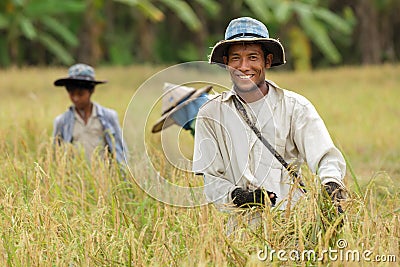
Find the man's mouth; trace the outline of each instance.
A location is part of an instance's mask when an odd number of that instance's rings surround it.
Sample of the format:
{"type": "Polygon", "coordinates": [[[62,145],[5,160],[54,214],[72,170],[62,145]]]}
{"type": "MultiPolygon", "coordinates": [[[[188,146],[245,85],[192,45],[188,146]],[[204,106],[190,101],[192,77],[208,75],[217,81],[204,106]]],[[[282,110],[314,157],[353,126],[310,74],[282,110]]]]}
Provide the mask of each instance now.
{"type": "Polygon", "coordinates": [[[239,79],[244,80],[250,80],[254,75],[255,74],[251,74],[249,75],[236,75],[239,79]]]}

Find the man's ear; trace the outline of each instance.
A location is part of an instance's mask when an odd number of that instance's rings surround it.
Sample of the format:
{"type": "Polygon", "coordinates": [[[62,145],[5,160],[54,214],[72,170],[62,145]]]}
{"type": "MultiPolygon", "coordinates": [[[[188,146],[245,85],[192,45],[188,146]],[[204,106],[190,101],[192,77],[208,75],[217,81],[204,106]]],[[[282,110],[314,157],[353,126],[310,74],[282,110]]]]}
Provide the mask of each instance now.
{"type": "Polygon", "coordinates": [[[265,59],[265,66],[266,68],[270,68],[272,64],[273,56],[273,54],[268,54],[265,59]]]}
{"type": "Polygon", "coordinates": [[[226,66],[228,62],[228,60],[227,56],[223,56],[223,61],[226,66]]]}

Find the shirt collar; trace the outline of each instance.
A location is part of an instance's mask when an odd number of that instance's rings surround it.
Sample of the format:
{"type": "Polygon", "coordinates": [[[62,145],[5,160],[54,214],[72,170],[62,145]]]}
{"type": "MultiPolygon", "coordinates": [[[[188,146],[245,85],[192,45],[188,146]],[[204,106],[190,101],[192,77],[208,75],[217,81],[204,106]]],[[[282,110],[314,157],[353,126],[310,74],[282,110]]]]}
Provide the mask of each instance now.
{"type": "MultiPolygon", "coordinates": [[[[267,96],[267,98],[273,108],[276,104],[281,97],[280,98],[280,94],[278,94],[276,89],[280,89],[280,88],[277,84],[270,80],[266,80],[266,82],[269,86],[269,90],[267,96]]],[[[223,101],[227,101],[232,97],[237,95],[232,86],[232,88],[230,91],[226,91],[222,93],[222,97],[221,100],[223,101]]]]}
{"type": "Polygon", "coordinates": [[[91,117],[97,117],[98,114],[97,109],[95,103],[94,104],[93,102],[92,111],[91,117]]]}
{"type": "MultiPolygon", "coordinates": [[[[89,118],[93,117],[97,117],[98,114],[96,106],[97,106],[96,103],[94,103],[92,102],[93,105],[92,108],[91,116],[89,118]]],[[[71,108],[73,112],[75,117],[77,118],[81,118],[80,117],[74,105],[72,105],[71,108]]]]}
{"type": "Polygon", "coordinates": [[[102,108],[98,103],[94,102],[93,101],[93,106],[96,107],[96,114],[98,117],[102,117],[104,116],[104,112],[102,108]]]}

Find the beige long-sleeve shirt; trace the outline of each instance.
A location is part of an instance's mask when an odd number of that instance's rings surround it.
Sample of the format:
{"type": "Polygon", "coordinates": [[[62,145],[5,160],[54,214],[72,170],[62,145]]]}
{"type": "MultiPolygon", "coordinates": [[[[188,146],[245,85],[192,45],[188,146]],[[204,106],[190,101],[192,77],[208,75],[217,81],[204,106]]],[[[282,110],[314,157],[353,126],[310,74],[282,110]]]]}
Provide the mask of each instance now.
{"type": "MultiPolygon", "coordinates": [[[[204,176],[204,192],[208,201],[221,205],[232,202],[231,193],[237,186],[246,189],[264,188],[277,194],[277,203],[281,202],[281,209],[286,207],[290,188],[293,182],[288,173],[281,164],[262,143],[242,118],[235,107],[231,97],[236,97],[234,90],[225,92],[204,104],[198,113],[196,125],[193,167],[193,171],[204,176]]],[[[342,184],[346,169],[345,161],[340,151],[335,147],[323,121],[311,103],[305,98],[293,92],[282,89],[269,80],[269,92],[263,99],[247,104],[243,103],[250,117],[267,140],[288,163],[295,163],[298,167],[305,162],[313,173],[319,174],[322,184],[332,181],[342,184]]],[[[295,202],[302,194],[298,190],[292,198],[295,202]]]]}

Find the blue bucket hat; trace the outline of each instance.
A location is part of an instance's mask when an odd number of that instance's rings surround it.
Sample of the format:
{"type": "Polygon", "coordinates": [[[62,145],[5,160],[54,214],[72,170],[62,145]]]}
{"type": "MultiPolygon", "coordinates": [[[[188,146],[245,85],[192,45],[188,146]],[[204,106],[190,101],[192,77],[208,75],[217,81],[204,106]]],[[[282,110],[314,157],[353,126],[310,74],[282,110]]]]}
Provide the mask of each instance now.
{"type": "Polygon", "coordinates": [[[273,55],[273,58],[271,66],[278,66],[286,63],[284,49],[281,43],[276,39],[270,38],[267,27],[261,22],[255,19],[248,17],[241,17],[231,21],[225,31],[225,39],[218,42],[213,48],[209,60],[210,63],[224,64],[223,57],[227,55],[227,50],[232,43],[242,42],[259,43],[263,45],[267,51],[273,55]]]}
{"type": "Polygon", "coordinates": [[[95,80],[95,73],[94,69],[90,66],[85,64],[79,63],[70,67],[68,71],[68,77],[59,79],[54,82],[55,87],[56,86],[64,86],[72,84],[97,85],[97,84],[106,83],[106,81],[99,81],[95,80]]]}

